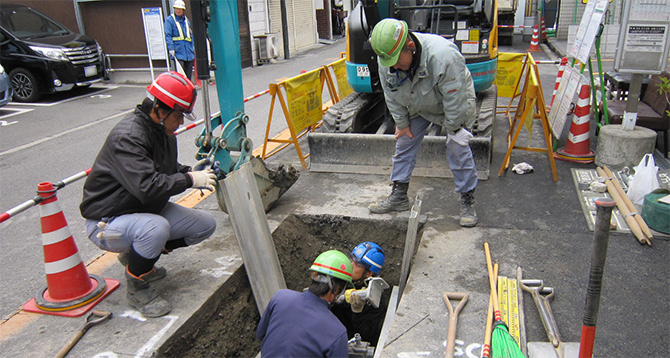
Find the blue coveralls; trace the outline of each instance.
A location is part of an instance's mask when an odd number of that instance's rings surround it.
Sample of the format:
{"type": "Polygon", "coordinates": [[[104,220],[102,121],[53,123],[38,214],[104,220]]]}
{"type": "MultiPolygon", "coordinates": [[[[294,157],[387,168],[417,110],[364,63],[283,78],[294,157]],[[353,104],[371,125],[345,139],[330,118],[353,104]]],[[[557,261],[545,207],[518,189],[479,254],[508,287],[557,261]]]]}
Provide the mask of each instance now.
{"type": "Polygon", "coordinates": [[[190,23],[185,15],[179,16],[172,14],[166,18],[164,26],[165,36],[168,52],[175,50],[175,56],[182,66],[187,77],[187,78],[191,79],[194,58],[195,58],[193,41],[192,40],[192,32],[190,28],[190,23]]]}

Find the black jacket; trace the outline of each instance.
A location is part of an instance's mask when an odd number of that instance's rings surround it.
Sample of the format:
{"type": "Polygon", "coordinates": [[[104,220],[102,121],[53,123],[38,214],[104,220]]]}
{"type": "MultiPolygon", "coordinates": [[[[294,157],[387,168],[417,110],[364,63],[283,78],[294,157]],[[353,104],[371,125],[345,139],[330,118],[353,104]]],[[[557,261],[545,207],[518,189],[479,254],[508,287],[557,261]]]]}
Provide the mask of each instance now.
{"type": "Polygon", "coordinates": [[[345,302],[341,303],[334,303],[330,308],[333,313],[342,323],[347,329],[348,339],[354,338],[355,333],[360,333],[362,341],[369,342],[371,346],[376,348],[387,310],[389,295],[383,293],[379,308],[377,308],[367,303],[359,314],[351,311],[351,305],[345,302]]]}
{"type": "Polygon", "coordinates": [[[97,157],[84,185],[83,198],[80,208],[82,216],[88,219],[99,220],[104,217],[112,217],[132,213],[160,213],[172,196],[180,193],[192,186],[192,178],[186,174],[191,167],[180,165],[177,160],[177,144],[175,136],[166,136],[164,127],[153,122],[148,114],[138,105],[134,112],[123,118],[111,131],[97,157]]]}

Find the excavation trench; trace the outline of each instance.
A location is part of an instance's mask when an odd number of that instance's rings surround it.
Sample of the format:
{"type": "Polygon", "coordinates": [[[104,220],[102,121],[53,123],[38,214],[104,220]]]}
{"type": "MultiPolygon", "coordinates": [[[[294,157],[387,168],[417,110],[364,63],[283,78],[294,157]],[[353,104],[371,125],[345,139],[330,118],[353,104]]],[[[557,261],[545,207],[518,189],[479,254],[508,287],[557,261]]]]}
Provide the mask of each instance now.
{"type": "MultiPolygon", "coordinates": [[[[284,220],[272,234],[279,259],[288,289],[300,291],[309,285],[308,269],[318,254],[326,250],[335,249],[347,252],[360,242],[371,241],[378,243],[385,251],[386,259],[381,275],[391,286],[398,285],[407,229],[407,220],[374,220],[341,216],[319,215],[291,215],[284,220]]],[[[253,357],[260,351],[260,342],[254,336],[260,318],[243,265],[210,298],[158,351],[159,356],[180,358],[213,356],[226,357],[253,357]]],[[[390,289],[384,293],[388,296],[392,293],[390,289]]],[[[416,239],[415,252],[420,240],[416,239]]]]}

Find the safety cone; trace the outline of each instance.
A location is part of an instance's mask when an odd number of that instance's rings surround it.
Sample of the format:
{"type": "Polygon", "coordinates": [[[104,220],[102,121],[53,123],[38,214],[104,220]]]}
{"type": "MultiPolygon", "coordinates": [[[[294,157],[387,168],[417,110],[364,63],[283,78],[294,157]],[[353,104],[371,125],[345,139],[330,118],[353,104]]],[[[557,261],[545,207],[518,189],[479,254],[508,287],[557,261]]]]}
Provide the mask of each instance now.
{"type": "Polygon", "coordinates": [[[565,147],[557,150],[555,153],[555,158],[567,161],[582,163],[593,163],[595,155],[590,149],[590,85],[584,84],[580,87],[579,99],[574,114],[567,143],[565,147]]]}
{"type": "Polygon", "coordinates": [[[540,40],[541,42],[546,43],[547,38],[546,33],[545,20],[543,16],[541,19],[541,23],[540,40]]]}
{"type": "Polygon", "coordinates": [[[538,26],[539,25],[535,24],[531,40],[530,47],[527,51],[532,52],[538,52],[540,51],[539,46],[539,39],[538,26]]]}
{"type": "Polygon", "coordinates": [[[23,311],[70,317],[79,317],[87,312],[119,286],[119,280],[103,279],[95,275],[89,275],[79,254],[78,249],[69,229],[67,222],[58,202],[55,189],[50,181],[38,184],[38,193],[43,199],[39,206],[40,210],[47,288],[42,290],[22,307],[23,311]]]}
{"type": "Polygon", "coordinates": [[[563,57],[561,60],[554,88],[552,95],[551,101],[548,107],[551,108],[555,99],[565,68],[567,64],[567,57],[563,57]]]}

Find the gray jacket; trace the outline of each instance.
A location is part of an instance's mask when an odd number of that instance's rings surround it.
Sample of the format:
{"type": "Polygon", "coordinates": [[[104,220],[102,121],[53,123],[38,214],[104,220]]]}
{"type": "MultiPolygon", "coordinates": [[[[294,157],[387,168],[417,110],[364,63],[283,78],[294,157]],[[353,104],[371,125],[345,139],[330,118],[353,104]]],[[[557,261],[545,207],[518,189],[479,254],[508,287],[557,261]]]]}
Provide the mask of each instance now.
{"type": "Polygon", "coordinates": [[[465,60],[454,43],[438,35],[419,33],[414,33],[421,45],[421,58],[413,79],[402,81],[402,76],[391,72],[389,67],[384,67],[379,64],[379,74],[387,106],[398,128],[402,129],[409,126],[409,122],[413,117],[421,116],[430,122],[444,126],[450,132],[454,132],[463,127],[471,129],[474,124],[476,112],[475,107],[476,98],[471,74],[465,64],[465,60]]]}

